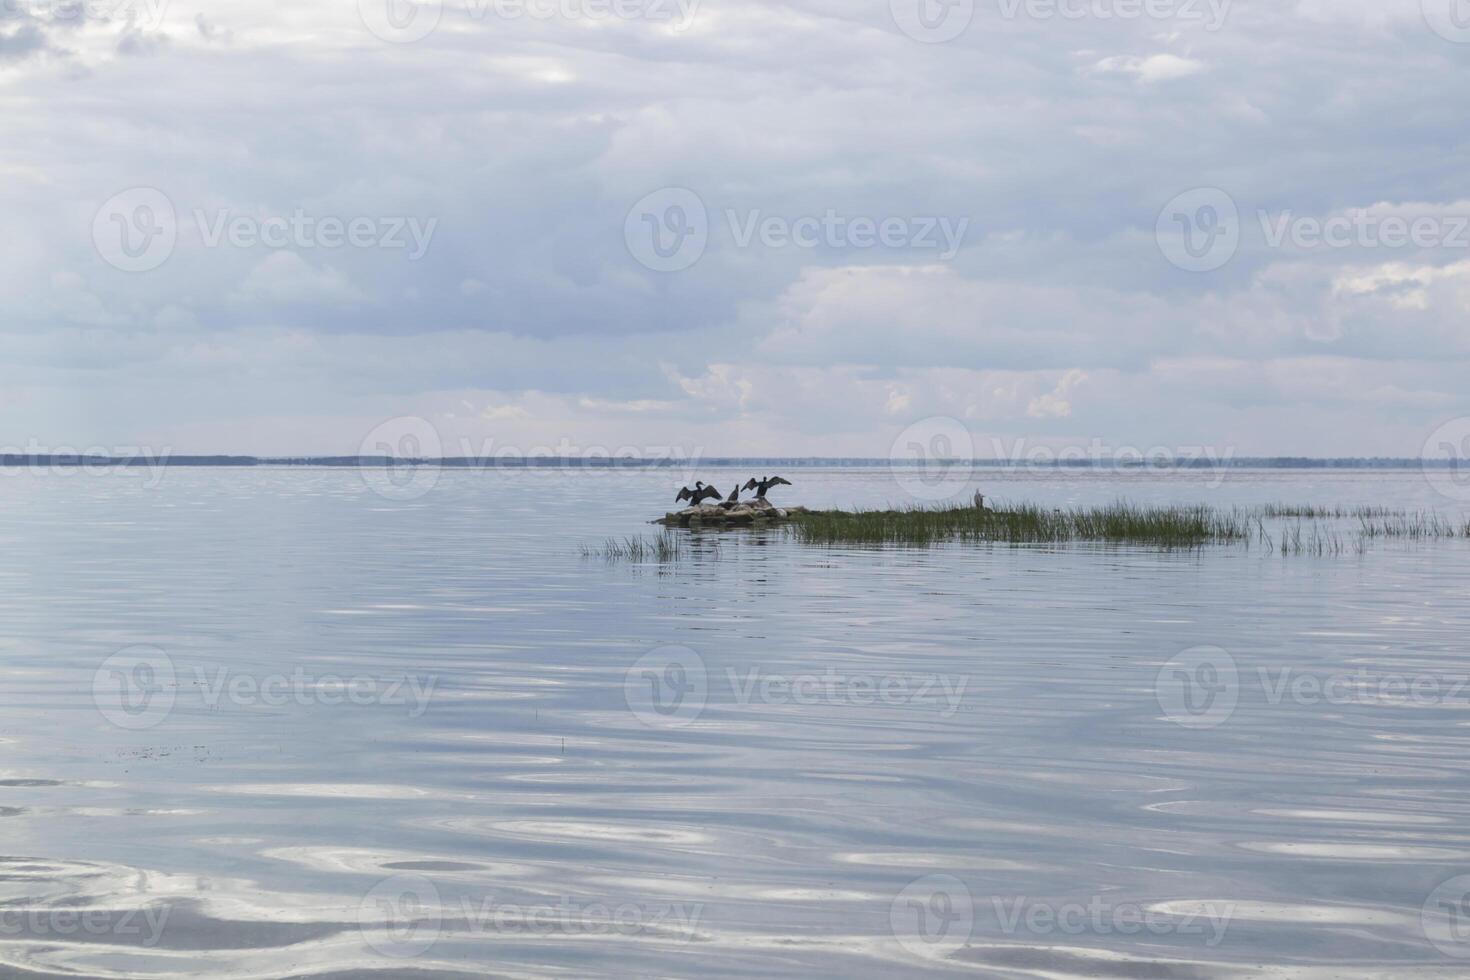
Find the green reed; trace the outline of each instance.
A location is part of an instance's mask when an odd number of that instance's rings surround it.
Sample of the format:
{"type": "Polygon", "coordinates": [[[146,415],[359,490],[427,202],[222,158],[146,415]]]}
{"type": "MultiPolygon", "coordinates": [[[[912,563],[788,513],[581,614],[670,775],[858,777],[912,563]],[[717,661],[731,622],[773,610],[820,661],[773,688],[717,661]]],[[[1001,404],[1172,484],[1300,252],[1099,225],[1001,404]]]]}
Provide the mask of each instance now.
{"type": "Polygon", "coordinates": [[[1405,512],[1386,507],[1372,506],[1362,506],[1352,507],[1324,505],[1296,505],[1277,502],[1266,504],[1258,508],[1260,515],[1269,518],[1291,518],[1334,519],[1351,518],[1369,519],[1390,517],[1399,515],[1405,512]]]}
{"type": "Polygon", "coordinates": [[[1417,540],[1470,537],[1470,522],[1460,527],[1437,513],[1418,511],[1374,518],[1363,518],[1360,522],[1360,536],[1365,539],[1394,538],[1417,540]]]}
{"type": "MultiPolygon", "coordinates": [[[[972,505],[918,506],[857,511],[809,511],[793,509],[778,531],[802,543],[820,546],[863,545],[927,547],[953,543],[1096,543],[1140,545],[1168,549],[1193,549],[1211,545],[1254,546],[1269,554],[1317,556],[1365,553],[1370,543],[1379,539],[1413,541],[1470,538],[1470,522],[1459,524],[1431,511],[1410,512],[1383,507],[1332,507],[1271,504],[1263,507],[1222,509],[1204,505],[1147,505],[1121,500],[1105,505],[1059,509],[1025,503],[982,509],[972,505]],[[1356,517],[1356,528],[1343,522],[1356,517]]],[[[720,540],[738,540],[749,530],[685,530],[671,530],[649,537],[608,538],[602,545],[581,546],[581,556],[614,562],[671,564],[693,557],[721,557],[720,540]]]]}
{"type": "Polygon", "coordinates": [[[1135,543],[1171,548],[1190,548],[1213,543],[1250,543],[1255,527],[1246,512],[1222,511],[1206,506],[1148,506],[1119,501],[1104,506],[1058,509],[1022,504],[994,510],[965,507],[920,507],[852,512],[820,511],[795,516],[787,528],[796,539],[811,544],[890,544],[924,546],[946,542],[987,542],[1016,543],[1083,542],[1135,543]]]}
{"type": "MultiPolygon", "coordinates": [[[[666,532],[652,537],[633,536],[620,539],[608,538],[600,545],[581,545],[580,550],[581,557],[590,559],[597,558],[609,561],[640,563],[645,562],[668,563],[677,561],[687,556],[694,550],[692,540],[688,535],[666,532]]],[[[716,540],[701,541],[701,550],[718,555],[719,544],[716,540]]]]}

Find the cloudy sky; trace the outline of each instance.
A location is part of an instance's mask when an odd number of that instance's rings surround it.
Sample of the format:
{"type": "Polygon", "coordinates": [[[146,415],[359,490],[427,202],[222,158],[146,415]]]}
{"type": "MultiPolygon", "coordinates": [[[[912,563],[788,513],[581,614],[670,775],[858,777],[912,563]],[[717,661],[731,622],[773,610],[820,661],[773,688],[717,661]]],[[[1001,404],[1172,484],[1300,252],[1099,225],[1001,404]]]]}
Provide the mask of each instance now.
{"type": "Polygon", "coordinates": [[[452,456],[464,447],[683,447],[712,455],[887,455],[903,429],[952,417],[985,457],[1017,445],[1210,446],[1239,455],[1417,455],[1437,425],[1470,414],[1470,157],[1470,1],[1446,0],[429,0],[416,8],[401,0],[0,0],[0,404],[7,446],[168,447],[175,452],[352,453],[384,419],[425,418],[452,456]]]}

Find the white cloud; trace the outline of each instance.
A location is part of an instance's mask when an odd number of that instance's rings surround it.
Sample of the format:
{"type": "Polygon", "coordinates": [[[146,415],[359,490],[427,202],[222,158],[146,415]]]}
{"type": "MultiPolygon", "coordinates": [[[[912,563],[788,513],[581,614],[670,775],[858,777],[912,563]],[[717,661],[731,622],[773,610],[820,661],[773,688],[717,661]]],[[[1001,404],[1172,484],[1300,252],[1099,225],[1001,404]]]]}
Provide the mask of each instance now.
{"type": "Polygon", "coordinates": [[[1132,75],[1145,83],[1154,83],[1187,77],[1205,71],[1206,65],[1198,60],[1166,53],[1162,53],[1144,57],[1136,56],[1114,56],[1100,59],[1093,68],[1100,73],[1119,73],[1132,75]]]}
{"type": "Polygon", "coordinates": [[[1085,381],[1087,377],[1085,372],[1073,369],[1065,374],[1053,390],[1030,401],[1026,413],[1029,417],[1038,419],[1055,418],[1066,418],[1072,415],[1072,404],[1067,400],[1072,390],[1085,381]]]}
{"type": "Polygon", "coordinates": [[[438,30],[413,44],[384,44],[364,28],[354,3],[217,0],[207,14],[165,4],[158,24],[1,18],[0,88],[6,131],[0,248],[0,373],[10,425],[77,444],[167,433],[199,451],[353,451],[363,422],[416,411],[449,417],[469,435],[510,432],[520,439],[697,439],[713,452],[878,453],[906,423],[933,413],[1032,438],[1228,440],[1243,452],[1415,453],[1438,420],[1470,411],[1462,370],[1470,356],[1470,267],[1454,249],[1304,250],[1261,243],[1255,211],[1329,217],[1362,208],[1417,217],[1470,208],[1452,140],[1470,109],[1469,63],[1424,24],[1416,0],[1233,4],[1220,31],[1164,20],[981,23],[948,45],[918,45],[894,29],[885,4],[704,0],[690,24],[475,19],[451,3],[438,30]],[[187,233],[162,268],[133,276],[107,266],[89,238],[98,205],[133,185],[163,190],[186,226],[193,210],[438,219],[432,247],[418,262],[390,249],[204,249],[187,233]],[[721,228],[725,209],[779,216],[970,219],[965,248],[949,263],[924,250],[738,247],[721,228]],[[1165,201],[1198,185],[1227,189],[1248,230],[1231,264],[1204,276],[1170,267],[1153,237],[1165,201]],[[666,185],[695,189],[716,225],[703,257],[684,273],[652,273],[632,259],[623,237],[629,205],[666,185]]]}
{"type": "Polygon", "coordinates": [[[295,252],[278,251],[268,254],[254,266],[231,295],[232,300],[238,302],[262,301],[275,304],[316,304],[350,305],[362,302],[367,297],[341,271],[330,267],[314,267],[295,252]]]}

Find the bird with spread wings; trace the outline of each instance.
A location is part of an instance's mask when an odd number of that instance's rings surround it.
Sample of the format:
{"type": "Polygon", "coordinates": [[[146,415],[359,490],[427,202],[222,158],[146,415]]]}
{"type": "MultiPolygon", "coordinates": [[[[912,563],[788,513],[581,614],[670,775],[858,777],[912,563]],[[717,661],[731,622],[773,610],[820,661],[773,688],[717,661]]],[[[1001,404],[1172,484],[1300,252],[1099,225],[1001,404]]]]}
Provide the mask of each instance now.
{"type": "Polygon", "coordinates": [[[704,500],[712,498],[719,499],[722,495],[715,487],[706,485],[701,481],[696,481],[694,488],[682,487],[676,497],[676,503],[688,500],[691,506],[699,506],[704,500]]]}
{"type": "Polygon", "coordinates": [[[757,499],[764,499],[768,491],[775,486],[782,485],[792,486],[791,482],[777,476],[768,478],[763,477],[759,480],[752,478],[744,485],[743,490],[756,490],[757,499]]]}

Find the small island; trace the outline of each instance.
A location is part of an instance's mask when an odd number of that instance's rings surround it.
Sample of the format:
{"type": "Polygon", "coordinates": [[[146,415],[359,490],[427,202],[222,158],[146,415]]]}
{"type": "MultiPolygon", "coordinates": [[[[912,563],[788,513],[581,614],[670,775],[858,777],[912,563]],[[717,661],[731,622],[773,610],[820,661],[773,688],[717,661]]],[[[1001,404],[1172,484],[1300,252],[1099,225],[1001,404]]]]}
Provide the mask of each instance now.
{"type": "MultiPolygon", "coordinates": [[[[1373,541],[1395,539],[1418,543],[1449,539],[1470,540],[1470,520],[1458,520],[1433,512],[1374,506],[1357,507],[1273,504],[1219,508],[1204,504],[1141,504],[1125,501],[1063,509],[1022,502],[991,508],[978,492],[972,502],[865,510],[813,510],[803,506],[777,507],[761,496],[740,502],[736,493],[721,504],[698,503],[650,522],[668,529],[713,530],[778,527],[785,536],[803,544],[822,547],[930,547],[967,544],[1054,545],[1073,543],[1146,546],[1168,550],[1233,545],[1286,555],[1362,555],[1373,541]]],[[[678,559],[697,540],[706,553],[718,553],[718,536],[689,535],[667,530],[650,540],[634,536],[581,547],[582,556],[620,560],[665,562],[678,559]]]]}
{"type": "Polygon", "coordinates": [[[652,522],[669,527],[724,527],[769,526],[809,512],[803,507],[781,508],[774,505],[762,496],[751,500],[738,502],[731,505],[714,505],[700,504],[667,514],[662,518],[652,522]]]}

